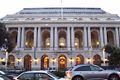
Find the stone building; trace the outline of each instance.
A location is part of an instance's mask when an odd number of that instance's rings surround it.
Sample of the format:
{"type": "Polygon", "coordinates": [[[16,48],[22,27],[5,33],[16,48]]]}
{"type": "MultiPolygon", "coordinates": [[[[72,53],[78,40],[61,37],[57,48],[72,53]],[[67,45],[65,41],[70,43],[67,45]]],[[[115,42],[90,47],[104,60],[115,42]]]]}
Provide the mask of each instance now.
{"type": "MultiPolygon", "coordinates": [[[[65,69],[74,65],[86,63],[91,63],[95,64],[100,65],[102,60],[105,61],[107,58],[108,54],[107,54],[103,51],[103,47],[107,44],[110,43],[117,46],[118,48],[120,45],[120,18],[119,16],[115,14],[111,14],[105,11],[100,8],[82,8],[76,7],[54,8],[50,7],[52,8],[25,8],[22,10],[16,13],[11,15],[7,15],[0,20],[2,22],[6,24],[7,31],[9,31],[12,35],[15,49],[8,55],[8,62],[10,62],[10,66],[9,64],[8,67],[21,66],[25,69],[27,70],[36,69],[42,69],[53,68],[53,67],[57,69],[65,69]]],[[[4,61],[6,55],[1,51],[0,58],[1,61],[4,61]]]]}

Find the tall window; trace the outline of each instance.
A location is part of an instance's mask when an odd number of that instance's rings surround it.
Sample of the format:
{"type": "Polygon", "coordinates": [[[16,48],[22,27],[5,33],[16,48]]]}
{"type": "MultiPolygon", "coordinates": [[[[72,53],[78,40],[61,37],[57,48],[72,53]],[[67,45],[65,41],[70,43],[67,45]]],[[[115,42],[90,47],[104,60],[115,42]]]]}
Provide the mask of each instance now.
{"type": "Polygon", "coordinates": [[[91,34],[91,42],[92,48],[98,48],[100,44],[99,43],[99,33],[96,31],[92,31],[91,34]]]}
{"type": "Polygon", "coordinates": [[[42,48],[50,48],[50,32],[48,30],[44,30],[42,33],[42,48]]]}
{"type": "Polygon", "coordinates": [[[75,34],[75,42],[74,45],[75,43],[75,48],[82,48],[83,46],[83,35],[81,31],[79,30],[80,31],[76,31],[75,34]]]}
{"type": "Polygon", "coordinates": [[[59,33],[59,48],[66,48],[66,32],[61,30],[59,33]]]}
{"type": "Polygon", "coordinates": [[[26,34],[26,44],[25,42],[26,48],[33,48],[34,46],[34,33],[32,31],[28,31],[26,34]]]}
{"type": "Polygon", "coordinates": [[[15,47],[17,47],[17,36],[18,32],[16,31],[14,31],[10,34],[12,34],[12,39],[14,48],[15,47]]]}
{"type": "Polygon", "coordinates": [[[112,31],[107,31],[107,42],[114,45],[114,35],[112,31]]]}

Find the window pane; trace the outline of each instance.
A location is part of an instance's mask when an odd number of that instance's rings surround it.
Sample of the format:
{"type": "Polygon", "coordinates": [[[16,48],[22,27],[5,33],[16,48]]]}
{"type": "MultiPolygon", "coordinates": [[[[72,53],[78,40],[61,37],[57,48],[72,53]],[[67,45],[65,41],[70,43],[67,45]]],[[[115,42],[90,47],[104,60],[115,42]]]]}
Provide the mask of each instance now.
{"type": "Polygon", "coordinates": [[[36,74],[35,75],[35,80],[54,80],[52,77],[47,74],[43,73],[38,73],[36,74]]]}
{"type": "Polygon", "coordinates": [[[17,79],[22,80],[34,80],[34,74],[32,73],[26,73],[22,75],[17,79]]]}
{"type": "Polygon", "coordinates": [[[74,70],[77,71],[91,71],[90,66],[83,66],[81,67],[80,67],[74,70]]]}

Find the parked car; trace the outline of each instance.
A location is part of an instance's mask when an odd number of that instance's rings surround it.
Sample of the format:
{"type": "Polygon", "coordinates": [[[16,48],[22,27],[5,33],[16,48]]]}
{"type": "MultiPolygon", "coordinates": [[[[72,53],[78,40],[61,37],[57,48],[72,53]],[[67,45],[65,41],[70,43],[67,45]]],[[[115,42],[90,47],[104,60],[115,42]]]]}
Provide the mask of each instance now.
{"type": "Polygon", "coordinates": [[[82,65],[78,65],[71,67],[67,72],[66,70],[66,75],[67,79],[74,80],[89,80],[87,79],[93,80],[94,79],[95,80],[100,79],[105,80],[103,79],[114,80],[120,80],[120,72],[119,71],[111,70],[105,70],[102,68],[96,65],[90,64],[80,64],[82,65]]]}
{"type": "Polygon", "coordinates": [[[24,72],[19,75],[15,77],[14,76],[14,80],[66,80],[62,78],[60,78],[58,77],[48,71],[43,71],[39,70],[41,71],[28,71],[24,72]]]}
{"type": "Polygon", "coordinates": [[[9,78],[5,75],[4,74],[0,74],[0,80],[12,80],[9,78]]]}
{"type": "Polygon", "coordinates": [[[5,72],[1,71],[0,70],[0,74],[5,74],[5,72]]]}

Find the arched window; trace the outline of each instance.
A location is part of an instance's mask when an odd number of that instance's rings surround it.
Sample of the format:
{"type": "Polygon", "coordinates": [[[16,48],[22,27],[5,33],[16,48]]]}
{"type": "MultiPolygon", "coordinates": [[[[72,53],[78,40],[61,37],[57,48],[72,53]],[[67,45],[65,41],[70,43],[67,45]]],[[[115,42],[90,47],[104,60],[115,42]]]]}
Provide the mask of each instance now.
{"type": "Polygon", "coordinates": [[[18,32],[16,31],[14,31],[10,34],[12,34],[12,39],[14,48],[17,47],[17,36],[18,32]]]}
{"type": "Polygon", "coordinates": [[[63,70],[67,68],[67,59],[65,55],[61,55],[60,57],[59,55],[58,62],[58,68],[61,70],[63,70]]]}
{"type": "Polygon", "coordinates": [[[47,55],[43,55],[41,58],[41,69],[48,69],[49,67],[49,57],[47,55]]]}
{"type": "Polygon", "coordinates": [[[42,33],[42,48],[50,48],[50,32],[48,30],[44,30],[42,33]]]}
{"type": "Polygon", "coordinates": [[[81,31],[79,30],[80,31],[76,31],[75,34],[75,42],[74,45],[75,43],[75,48],[82,48],[83,46],[83,35],[81,31]]]}
{"type": "Polygon", "coordinates": [[[26,34],[26,44],[25,42],[26,48],[33,48],[34,46],[34,33],[32,31],[28,31],[26,34]]]}
{"type": "Polygon", "coordinates": [[[91,34],[91,42],[92,48],[98,48],[100,44],[99,41],[99,33],[96,31],[92,31],[91,34]]]}
{"type": "Polygon", "coordinates": [[[59,40],[59,48],[66,48],[66,32],[62,30],[59,32],[59,38],[58,36],[59,40]]]}
{"type": "Polygon", "coordinates": [[[114,45],[114,35],[112,31],[107,31],[107,42],[114,45]]]}

